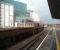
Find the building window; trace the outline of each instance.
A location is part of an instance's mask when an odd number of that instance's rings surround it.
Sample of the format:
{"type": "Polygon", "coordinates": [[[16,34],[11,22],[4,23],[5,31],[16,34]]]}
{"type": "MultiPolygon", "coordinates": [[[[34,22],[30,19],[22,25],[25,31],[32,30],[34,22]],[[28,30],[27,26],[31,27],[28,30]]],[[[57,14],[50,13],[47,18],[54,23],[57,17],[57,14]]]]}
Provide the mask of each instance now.
{"type": "Polygon", "coordinates": [[[4,4],[0,4],[0,25],[3,26],[12,26],[13,24],[13,18],[14,14],[12,13],[14,13],[13,6],[12,5],[4,4]]]}
{"type": "Polygon", "coordinates": [[[5,5],[5,10],[8,10],[9,9],[9,5],[5,5]]]}
{"type": "Polygon", "coordinates": [[[0,17],[1,15],[1,3],[0,5],[0,17]]]}
{"type": "Polygon", "coordinates": [[[14,13],[13,10],[14,12],[13,8],[14,7],[10,5],[10,9],[9,12],[10,10],[10,15],[12,15],[13,17],[14,13]]]}
{"type": "Polygon", "coordinates": [[[4,4],[1,4],[1,9],[4,9],[4,4]]]}

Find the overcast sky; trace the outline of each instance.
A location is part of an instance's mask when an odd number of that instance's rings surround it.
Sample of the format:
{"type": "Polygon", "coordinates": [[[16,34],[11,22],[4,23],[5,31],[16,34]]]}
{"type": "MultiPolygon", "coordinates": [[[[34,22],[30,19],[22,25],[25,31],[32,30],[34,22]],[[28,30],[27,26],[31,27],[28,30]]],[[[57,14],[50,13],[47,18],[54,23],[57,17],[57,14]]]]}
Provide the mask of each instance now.
{"type": "Polygon", "coordinates": [[[21,2],[22,2],[27,4],[27,8],[30,9],[32,9],[36,11],[40,17],[40,21],[44,22],[45,23],[51,23],[51,24],[55,23],[59,23],[60,20],[52,19],[51,16],[48,5],[47,0],[15,0],[21,2]]]}

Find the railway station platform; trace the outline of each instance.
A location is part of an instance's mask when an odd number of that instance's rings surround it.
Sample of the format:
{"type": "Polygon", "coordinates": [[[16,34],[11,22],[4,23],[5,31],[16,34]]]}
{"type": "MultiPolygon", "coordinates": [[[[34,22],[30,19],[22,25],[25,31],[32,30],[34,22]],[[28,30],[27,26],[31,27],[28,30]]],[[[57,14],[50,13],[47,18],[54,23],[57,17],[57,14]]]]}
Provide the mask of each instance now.
{"type": "Polygon", "coordinates": [[[58,30],[56,30],[56,50],[60,50],[60,29],[58,30]]]}
{"type": "Polygon", "coordinates": [[[60,50],[60,29],[53,28],[51,32],[49,34],[48,32],[48,36],[47,34],[44,40],[43,38],[42,44],[41,42],[38,47],[37,46],[36,50],[60,50]]]}

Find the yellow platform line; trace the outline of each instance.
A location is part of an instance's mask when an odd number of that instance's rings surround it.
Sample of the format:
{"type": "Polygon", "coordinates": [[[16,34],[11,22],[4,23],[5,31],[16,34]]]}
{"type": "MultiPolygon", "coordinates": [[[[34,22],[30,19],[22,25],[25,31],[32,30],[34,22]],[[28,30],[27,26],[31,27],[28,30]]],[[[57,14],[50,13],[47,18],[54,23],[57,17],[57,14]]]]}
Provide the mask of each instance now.
{"type": "Polygon", "coordinates": [[[56,46],[57,50],[60,50],[60,47],[59,42],[56,34],[56,46]]]}
{"type": "Polygon", "coordinates": [[[55,35],[56,41],[56,49],[59,50],[60,50],[60,47],[58,38],[56,33],[56,29],[55,31],[55,35]]]}

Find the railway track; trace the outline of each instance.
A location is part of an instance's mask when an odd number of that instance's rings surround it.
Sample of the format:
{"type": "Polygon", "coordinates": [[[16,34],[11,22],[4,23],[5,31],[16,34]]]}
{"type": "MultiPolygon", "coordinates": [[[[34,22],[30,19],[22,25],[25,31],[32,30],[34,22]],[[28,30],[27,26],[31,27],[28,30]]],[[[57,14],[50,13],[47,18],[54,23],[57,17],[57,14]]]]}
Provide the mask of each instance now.
{"type": "Polygon", "coordinates": [[[48,31],[44,30],[43,32],[36,34],[20,42],[13,46],[8,48],[7,50],[31,50],[31,49],[35,50],[36,48],[46,35],[47,35],[48,31]]]}
{"type": "Polygon", "coordinates": [[[44,32],[40,32],[42,33],[38,36],[37,37],[35,40],[36,40],[34,43],[30,42],[33,44],[29,45],[31,46],[27,45],[27,48],[23,48],[23,50],[36,50],[36,49],[38,46],[42,41],[47,34],[48,32],[46,29],[44,32]]]}
{"type": "Polygon", "coordinates": [[[5,50],[5,49],[14,45],[17,43],[21,42],[22,41],[25,39],[26,39],[38,33],[39,32],[43,31],[43,28],[39,27],[41,28],[20,28],[8,29],[4,30],[6,29],[2,30],[4,29],[0,30],[0,50],[4,49],[5,50]]]}

